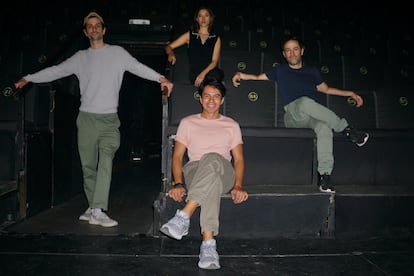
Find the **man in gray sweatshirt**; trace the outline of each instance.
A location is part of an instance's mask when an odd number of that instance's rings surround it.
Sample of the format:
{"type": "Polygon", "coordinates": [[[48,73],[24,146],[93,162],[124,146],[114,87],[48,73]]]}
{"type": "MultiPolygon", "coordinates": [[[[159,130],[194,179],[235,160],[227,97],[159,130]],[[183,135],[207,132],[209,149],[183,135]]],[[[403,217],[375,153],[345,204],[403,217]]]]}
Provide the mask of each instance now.
{"type": "Polygon", "coordinates": [[[90,207],[78,218],[91,224],[106,227],[116,226],[118,222],[112,219],[104,212],[108,210],[108,203],[112,172],[113,158],[120,145],[120,134],[119,129],[120,123],[117,112],[119,94],[125,70],[145,79],[160,83],[161,90],[167,89],[168,97],[172,90],[173,85],[167,78],[140,62],[120,46],[106,44],[103,38],[106,31],[103,18],[95,12],[91,12],[84,18],[83,31],[90,43],[90,47],[84,50],[80,50],[66,60],[59,64],[25,76],[15,83],[16,89],[20,89],[29,82],[38,83],[50,82],[74,74],[78,77],[81,97],[81,103],[76,123],[78,131],[78,149],[82,166],[84,191],[90,207]]]}

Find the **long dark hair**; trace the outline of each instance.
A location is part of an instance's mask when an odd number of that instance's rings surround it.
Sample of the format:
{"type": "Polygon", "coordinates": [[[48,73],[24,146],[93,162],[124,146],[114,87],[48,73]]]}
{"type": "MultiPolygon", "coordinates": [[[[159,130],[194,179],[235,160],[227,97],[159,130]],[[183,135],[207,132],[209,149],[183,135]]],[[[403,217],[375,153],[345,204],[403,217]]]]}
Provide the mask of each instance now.
{"type": "Polygon", "coordinates": [[[197,21],[198,14],[200,11],[201,10],[207,10],[207,11],[210,15],[210,23],[208,28],[208,32],[211,33],[215,32],[214,31],[214,21],[215,17],[214,13],[212,9],[206,6],[201,6],[195,11],[193,21],[193,31],[198,32],[200,28],[200,27],[197,21]]]}

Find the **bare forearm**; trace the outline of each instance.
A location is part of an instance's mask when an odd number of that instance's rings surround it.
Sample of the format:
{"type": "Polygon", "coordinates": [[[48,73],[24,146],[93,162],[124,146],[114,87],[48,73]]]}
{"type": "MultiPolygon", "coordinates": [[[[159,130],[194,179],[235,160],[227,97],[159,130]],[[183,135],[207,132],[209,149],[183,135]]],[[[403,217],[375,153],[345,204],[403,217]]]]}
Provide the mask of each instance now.
{"type": "Polygon", "coordinates": [[[347,90],[338,89],[338,88],[329,87],[326,94],[342,96],[348,97],[354,95],[355,93],[353,91],[347,90]]]}
{"type": "Polygon", "coordinates": [[[238,160],[240,161],[234,163],[235,177],[235,182],[233,187],[230,193],[233,201],[236,205],[243,202],[247,200],[249,196],[248,195],[247,191],[243,190],[242,183],[244,171],[244,163],[243,159],[238,160]]]}
{"type": "Polygon", "coordinates": [[[182,170],[182,166],[180,162],[183,162],[177,159],[173,159],[172,166],[172,170],[173,178],[175,183],[183,183],[182,170]]]}
{"type": "Polygon", "coordinates": [[[262,73],[258,75],[242,73],[243,72],[236,72],[232,78],[232,80],[233,86],[237,87],[240,85],[240,81],[243,80],[268,80],[268,79],[265,73],[262,73]]]}
{"type": "Polygon", "coordinates": [[[165,52],[167,55],[174,54],[174,52],[171,46],[170,45],[166,45],[168,46],[165,46],[165,52]]]}
{"type": "Polygon", "coordinates": [[[243,179],[244,175],[244,171],[245,167],[244,162],[243,160],[239,160],[234,163],[234,168],[235,178],[234,187],[241,188],[242,188],[243,179]]]}
{"type": "Polygon", "coordinates": [[[238,72],[239,76],[239,79],[242,80],[260,80],[260,75],[249,74],[238,72]]]}

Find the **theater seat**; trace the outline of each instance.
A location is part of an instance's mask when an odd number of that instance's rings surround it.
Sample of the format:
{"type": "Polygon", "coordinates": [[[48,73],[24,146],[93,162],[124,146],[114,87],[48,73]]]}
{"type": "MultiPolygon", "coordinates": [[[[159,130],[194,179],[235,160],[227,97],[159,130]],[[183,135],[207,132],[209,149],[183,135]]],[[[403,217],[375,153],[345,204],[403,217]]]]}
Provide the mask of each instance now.
{"type": "Polygon", "coordinates": [[[225,110],[226,115],[233,118],[238,121],[241,127],[276,127],[276,96],[275,83],[272,81],[242,81],[240,86],[236,88],[230,82],[226,83],[227,90],[225,110]]]}

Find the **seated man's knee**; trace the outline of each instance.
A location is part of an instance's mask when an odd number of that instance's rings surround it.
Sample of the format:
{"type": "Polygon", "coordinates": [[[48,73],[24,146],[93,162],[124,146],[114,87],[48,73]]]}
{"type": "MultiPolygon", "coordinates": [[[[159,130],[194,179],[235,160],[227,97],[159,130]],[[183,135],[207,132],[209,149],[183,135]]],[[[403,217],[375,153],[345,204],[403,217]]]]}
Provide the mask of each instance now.
{"type": "Polygon", "coordinates": [[[297,105],[301,108],[306,108],[314,104],[315,102],[314,100],[308,97],[299,97],[301,98],[297,99],[297,105]]]}

